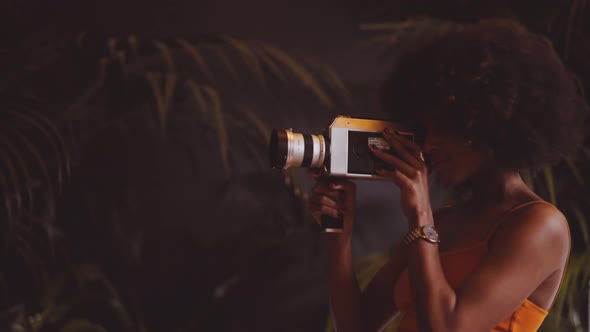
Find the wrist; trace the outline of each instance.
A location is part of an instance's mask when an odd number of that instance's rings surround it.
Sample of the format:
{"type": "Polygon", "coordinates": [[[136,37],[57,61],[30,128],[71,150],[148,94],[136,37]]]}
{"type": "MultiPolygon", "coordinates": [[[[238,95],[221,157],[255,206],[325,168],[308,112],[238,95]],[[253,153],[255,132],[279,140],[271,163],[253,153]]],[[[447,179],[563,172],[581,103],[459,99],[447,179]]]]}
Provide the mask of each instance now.
{"type": "Polygon", "coordinates": [[[430,208],[421,209],[417,208],[410,211],[409,215],[407,216],[409,228],[412,229],[428,225],[434,225],[434,220],[432,212],[430,208]]]}

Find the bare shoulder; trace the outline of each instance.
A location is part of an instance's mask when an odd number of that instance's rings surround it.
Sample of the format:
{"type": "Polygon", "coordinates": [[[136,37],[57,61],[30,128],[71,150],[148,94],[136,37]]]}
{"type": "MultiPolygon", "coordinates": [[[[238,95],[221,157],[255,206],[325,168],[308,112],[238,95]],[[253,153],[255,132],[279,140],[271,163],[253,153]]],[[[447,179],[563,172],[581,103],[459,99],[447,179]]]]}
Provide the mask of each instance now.
{"type": "Polygon", "coordinates": [[[551,204],[546,202],[535,203],[529,202],[532,204],[524,204],[509,213],[499,226],[490,242],[491,246],[495,244],[509,247],[516,249],[527,247],[532,247],[538,250],[549,251],[555,253],[557,257],[569,253],[570,241],[570,232],[567,220],[560,210],[551,204]]]}

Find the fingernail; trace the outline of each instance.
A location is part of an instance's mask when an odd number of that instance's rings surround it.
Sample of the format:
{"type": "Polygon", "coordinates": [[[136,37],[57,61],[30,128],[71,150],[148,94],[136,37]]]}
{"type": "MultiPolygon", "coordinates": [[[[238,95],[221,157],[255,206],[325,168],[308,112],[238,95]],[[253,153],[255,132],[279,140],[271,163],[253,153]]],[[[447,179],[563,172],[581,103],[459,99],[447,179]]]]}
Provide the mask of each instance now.
{"type": "Polygon", "coordinates": [[[386,129],[385,127],[384,132],[386,135],[391,135],[391,133],[389,129],[387,127],[386,129]]]}

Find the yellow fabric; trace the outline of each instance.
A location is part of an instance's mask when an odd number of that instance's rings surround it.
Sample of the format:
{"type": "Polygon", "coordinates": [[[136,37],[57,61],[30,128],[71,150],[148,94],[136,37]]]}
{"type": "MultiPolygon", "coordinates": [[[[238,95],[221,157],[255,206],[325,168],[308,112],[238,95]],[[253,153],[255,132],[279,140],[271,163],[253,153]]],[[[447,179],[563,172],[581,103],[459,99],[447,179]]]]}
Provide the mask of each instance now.
{"type": "MultiPolygon", "coordinates": [[[[440,253],[441,266],[449,284],[455,289],[459,288],[467,276],[475,269],[487,252],[488,248],[488,241],[486,240],[466,248],[440,253]]],[[[548,313],[548,311],[539,307],[527,299],[513,313],[492,330],[492,332],[533,332],[538,330],[548,313]]],[[[394,290],[394,301],[397,307],[404,315],[397,331],[400,332],[417,332],[416,312],[412,300],[407,269],[405,269],[398,278],[394,290]]],[[[530,204],[544,202],[542,203],[551,204],[543,201],[533,201],[518,206],[505,213],[507,214],[519,208],[530,204]]]]}

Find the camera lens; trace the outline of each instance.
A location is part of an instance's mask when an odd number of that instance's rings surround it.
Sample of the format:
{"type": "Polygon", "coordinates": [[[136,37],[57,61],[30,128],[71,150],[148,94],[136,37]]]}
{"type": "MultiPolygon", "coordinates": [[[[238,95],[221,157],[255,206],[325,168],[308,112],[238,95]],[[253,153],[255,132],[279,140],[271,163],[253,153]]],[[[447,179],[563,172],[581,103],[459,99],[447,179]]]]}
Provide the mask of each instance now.
{"type": "Polygon", "coordinates": [[[290,130],[272,130],[269,146],[269,154],[271,167],[285,169],[292,167],[317,168],[321,168],[324,164],[328,152],[326,141],[323,135],[316,135],[295,133],[290,130]]]}

